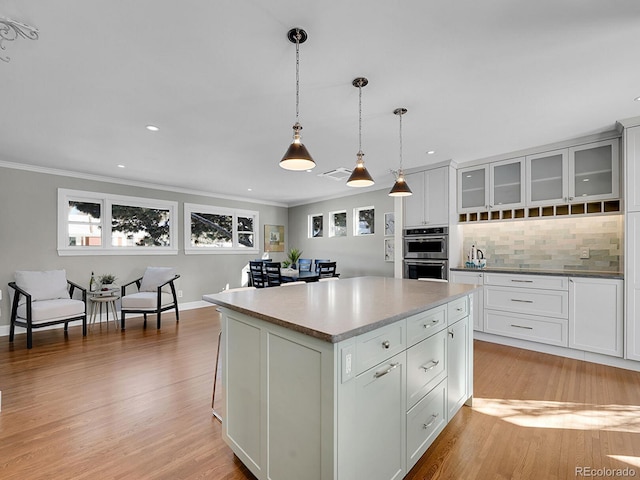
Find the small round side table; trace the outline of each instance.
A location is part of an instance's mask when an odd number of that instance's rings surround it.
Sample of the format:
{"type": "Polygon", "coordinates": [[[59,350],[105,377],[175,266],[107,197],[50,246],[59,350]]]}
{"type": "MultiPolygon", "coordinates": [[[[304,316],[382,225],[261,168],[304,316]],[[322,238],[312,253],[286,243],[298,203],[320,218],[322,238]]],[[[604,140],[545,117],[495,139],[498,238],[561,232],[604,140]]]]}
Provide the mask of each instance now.
{"type": "Polygon", "coordinates": [[[107,329],[109,324],[109,313],[111,310],[115,328],[118,329],[118,317],[116,307],[116,302],[120,297],[117,289],[111,289],[113,290],[90,292],[89,298],[91,302],[90,321],[91,327],[95,322],[96,316],[99,311],[101,323],[102,304],[104,304],[106,308],[106,317],[107,329]]]}

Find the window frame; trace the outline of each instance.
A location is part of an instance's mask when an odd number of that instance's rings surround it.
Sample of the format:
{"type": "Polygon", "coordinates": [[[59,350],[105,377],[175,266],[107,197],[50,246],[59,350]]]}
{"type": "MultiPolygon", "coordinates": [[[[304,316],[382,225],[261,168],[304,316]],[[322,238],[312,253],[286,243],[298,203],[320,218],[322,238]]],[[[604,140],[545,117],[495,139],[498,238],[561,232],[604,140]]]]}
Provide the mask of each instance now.
{"type": "Polygon", "coordinates": [[[366,236],[375,235],[375,206],[367,206],[363,207],[355,207],[353,210],[353,230],[354,236],[366,236]],[[361,211],[373,210],[373,223],[372,225],[373,231],[369,233],[359,233],[359,222],[360,220],[359,215],[361,211]]]}
{"type": "Polygon", "coordinates": [[[324,214],[322,213],[316,213],[312,214],[308,214],[308,238],[323,238],[325,235],[324,214]],[[313,235],[313,219],[318,217],[322,218],[321,219],[322,227],[321,234],[317,236],[313,235]]]}
{"type": "Polygon", "coordinates": [[[57,248],[59,256],[114,255],[176,255],[178,251],[177,238],[178,240],[177,226],[179,221],[178,202],[140,197],[127,196],[97,192],[84,191],[58,188],[57,248]],[[111,245],[112,229],[112,208],[113,204],[142,208],[169,210],[169,246],[121,246],[115,247],[111,245]],[[80,245],[72,246],[68,245],[68,238],[69,232],[68,207],[70,201],[94,203],[100,204],[101,208],[100,226],[101,230],[101,245],[80,245]]]}
{"type": "Polygon", "coordinates": [[[329,212],[329,228],[328,237],[333,238],[339,238],[348,236],[348,229],[347,212],[346,208],[341,210],[333,211],[329,212]],[[344,235],[336,235],[336,231],[335,216],[337,214],[345,214],[345,224],[344,229],[345,227],[344,235]]]}
{"type": "Polygon", "coordinates": [[[260,253],[260,231],[259,212],[257,211],[231,208],[189,203],[184,202],[184,252],[186,255],[191,254],[249,254],[255,255],[260,253]],[[202,213],[232,216],[232,247],[197,247],[191,245],[191,213],[202,213]],[[239,233],[251,233],[251,232],[238,232],[238,217],[253,217],[254,248],[240,247],[238,241],[239,233]]]}

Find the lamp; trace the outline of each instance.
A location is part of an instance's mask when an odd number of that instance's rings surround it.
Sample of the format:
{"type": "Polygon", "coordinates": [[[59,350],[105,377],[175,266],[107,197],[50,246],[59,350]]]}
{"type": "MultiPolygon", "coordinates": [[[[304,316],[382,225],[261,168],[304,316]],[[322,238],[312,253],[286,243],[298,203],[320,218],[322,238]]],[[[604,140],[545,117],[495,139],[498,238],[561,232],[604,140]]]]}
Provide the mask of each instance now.
{"type": "Polygon", "coordinates": [[[396,172],[392,171],[396,176],[396,181],[388,195],[396,197],[411,196],[412,192],[405,180],[402,164],[402,116],[407,112],[407,108],[396,108],[393,113],[399,117],[399,122],[400,126],[399,130],[400,134],[399,136],[400,140],[399,145],[400,145],[399,154],[400,161],[399,170],[396,172]]]}
{"type": "Polygon", "coordinates": [[[293,141],[280,161],[280,166],[285,169],[298,171],[311,169],[316,166],[315,162],[304,145],[301,142],[300,131],[303,129],[298,120],[299,118],[299,45],[307,40],[307,34],[304,30],[297,28],[293,28],[287,34],[288,39],[296,45],[296,121],[293,127],[294,134],[293,141]]]}
{"type": "Polygon", "coordinates": [[[354,187],[365,187],[373,185],[374,181],[365,167],[363,158],[364,154],[361,147],[362,127],[362,88],[368,84],[368,80],[363,77],[358,77],[352,81],[353,86],[359,88],[359,150],[357,154],[357,163],[350,176],[347,182],[347,186],[354,187]]]}
{"type": "MultiPolygon", "coordinates": [[[[0,17],[0,50],[5,50],[4,41],[14,41],[19,37],[27,39],[36,40],[39,38],[39,32],[35,27],[12,20],[6,17],[0,17]]],[[[0,60],[6,62],[10,62],[10,57],[6,56],[0,55],[0,60]]]]}

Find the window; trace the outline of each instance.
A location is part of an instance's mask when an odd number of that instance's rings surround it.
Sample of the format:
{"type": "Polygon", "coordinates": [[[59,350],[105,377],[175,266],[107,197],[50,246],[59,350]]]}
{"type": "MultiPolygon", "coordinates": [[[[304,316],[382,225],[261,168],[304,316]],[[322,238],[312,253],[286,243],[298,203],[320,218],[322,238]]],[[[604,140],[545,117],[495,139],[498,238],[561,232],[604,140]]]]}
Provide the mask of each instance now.
{"type": "Polygon", "coordinates": [[[178,217],[177,210],[177,202],[113,195],[103,193],[58,189],[58,255],[79,255],[160,254],[177,254],[177,245],[175,223],[178,217]]]}
{"type": "Polygon", "coordinates": [[[347,236],[347,214],[346,210],[329,212],[329,237],[338,237],[347,236]]]}
{"type": "Polygon", "coordinates": [[[259,219],[258,212],[230,209],[212,206],[189,204],[185,203],[185,254],[212,253],[259,253],[259,242],[258,233],[259,219]]]}
{"type": "Polygon", "coordinates": [[[375,233],[374,227],[375,219],[375,209],[372,205],[368,207],[359,207],[354,209],[354,235],[358,236],[363,235],[371,235],[375,233]]]}
{"type": "Polygon", "coordinates": [[[313,214],[309,216],[309,225],[308,238],[314,238],[323,237],[323,214],[313,214]]]}

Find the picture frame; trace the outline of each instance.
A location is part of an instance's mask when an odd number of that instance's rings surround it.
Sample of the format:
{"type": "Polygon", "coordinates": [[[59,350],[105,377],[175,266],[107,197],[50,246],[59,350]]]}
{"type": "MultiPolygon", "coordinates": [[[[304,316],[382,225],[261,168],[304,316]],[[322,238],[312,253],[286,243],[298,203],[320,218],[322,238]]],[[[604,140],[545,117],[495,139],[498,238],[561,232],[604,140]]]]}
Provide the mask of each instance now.
{"type": "Polygon", "coordinates": [[[285,246],[285,239],[284,226],[280,225],[264,225],[264,252],[284,252],[285,246]]]}
{"type": "Polygon", "coordinates": [[[393,236],[395,233],[395,213],[393,212],[389,212],[384,214],[384,235],[387,236],[393,236]]]}
{"type": "Polygon", "coordinates": [[[384,239],[384,256],[385,262],[394,262],[395,252],[395,238],[391,237],[384,239]]]}
{"type": "Polygon", "coordinates": [[[354,208],[354,220],[353,224],[354,232],[354,236],[375,235],[375,206],[368,206],[366,207],[360,207],[354,208]]]}

